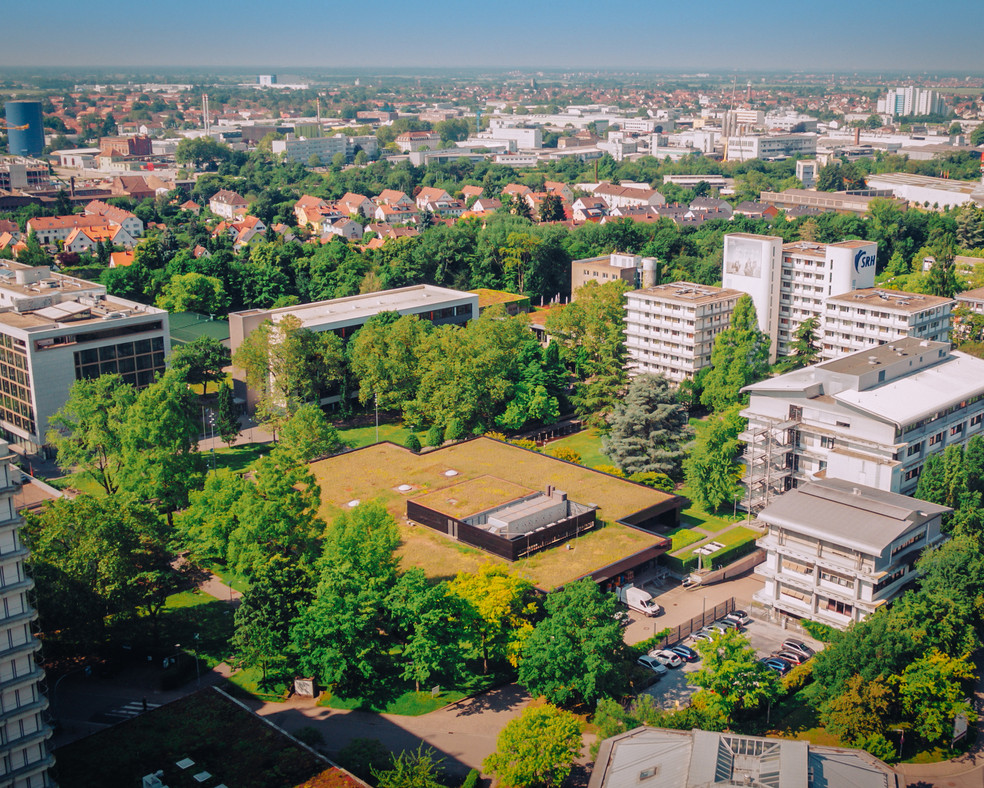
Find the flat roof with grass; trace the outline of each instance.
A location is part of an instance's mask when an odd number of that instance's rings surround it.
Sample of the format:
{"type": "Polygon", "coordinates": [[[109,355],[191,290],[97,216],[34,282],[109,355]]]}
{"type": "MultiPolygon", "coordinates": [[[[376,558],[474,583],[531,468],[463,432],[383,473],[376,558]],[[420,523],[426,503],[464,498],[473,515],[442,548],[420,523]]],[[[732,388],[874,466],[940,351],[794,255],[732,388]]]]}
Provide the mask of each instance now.
{"type": "Polygon", "coordinates": [[[665,546],[658,535],[619,523],[623,520],[638,522],[678,510],[686,502],[680,497],[489,438],[482,437],[419,455],[393,443],[382,443],[315,462],[310,467],[322,490],[321,515],[330,520],[356,501],[379,500],[399,522],[402,543],[399,552],[405,566],[421,567],[430,578],[449,578],[462,571],[474,571],[486,561],[509,563],[425,527],[408,525],[406,518],[406,501],[432,499],[430,505],[438,509],[457,506],[454,517],[468,508],[470,514],[521,495],[545,489],[548,484],[567,493],[571,499],[597,508],[601,527],[561,545],[507,565],[545,590],[555,588],[583,576],[596,573],[640,553],[665,546]],[[478,480],[487,476],[492,489],[482,492],[478,480]]]}
{"type": "Polygon", "coordinates": [[[476,478],[460,482],[413,498],[416,503],[455,518],[462,519],[535,493],[535,490],[489,475],[484,475],[476,478]]]}

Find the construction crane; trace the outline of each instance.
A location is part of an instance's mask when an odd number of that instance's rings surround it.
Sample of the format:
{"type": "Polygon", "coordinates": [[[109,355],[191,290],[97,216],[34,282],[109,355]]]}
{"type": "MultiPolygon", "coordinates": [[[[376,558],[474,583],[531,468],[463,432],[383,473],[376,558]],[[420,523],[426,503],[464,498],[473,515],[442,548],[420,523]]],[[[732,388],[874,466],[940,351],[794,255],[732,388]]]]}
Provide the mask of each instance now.
{"type": "Polygon", "coordinates": [[[9,125],[4,121],[0,119],[0,132],[11,131],[11,130],[20,131],[25,131],[29,129],[30,124],[16,125],[9,125]]]}

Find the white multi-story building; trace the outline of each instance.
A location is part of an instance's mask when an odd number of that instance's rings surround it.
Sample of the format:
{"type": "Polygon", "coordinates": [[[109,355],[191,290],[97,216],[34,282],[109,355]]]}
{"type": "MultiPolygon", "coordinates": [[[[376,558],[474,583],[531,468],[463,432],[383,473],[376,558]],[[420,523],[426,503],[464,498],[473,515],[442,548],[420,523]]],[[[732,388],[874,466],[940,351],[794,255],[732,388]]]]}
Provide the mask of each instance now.
{"type": "Polygon", "coordinates": [[[941,452],[950,444],[964,444],[971,436],[981,432],[984,415],[984,360],[951,350],[949,344],[907,337],[761,381],[745,388],[751,399],[742,413],[749,421],[741,440],[747,445],[741,460],[745,466],[743,508],[756,511],[784,491],[819,478],[838,478],[888,491],[912,494],[928,455],[941,452]]]}
{"type": "Polygon", "coordinates": [[[44,445],[51,416],[66,403],[72,383],[110,373],[120,374],[126,382],[140,388],[153,384],[156,374],[164,371],[170,342],[167,311],[107,295],[103,285],[50,272],[47,267],[32,267],[9,261],[0,261],[0,383],[4,392],[0,402],[0,435],[23,452],[39,452],[44,445]]]}
{"type": "Polygon", "coordinates": [[[312,138],[296,137],[290,133],[285,140],[274,140],[271,144],[271,149],[274,154],[284,154],[287,161],[306,163],[314,156],[322,163],[330,163],[336,154],[341,154],[347,157],[349,149],[348,139],[342,134],[312,138]]]}
{"type": "Polygon", "coordinates": [[[20,472],[14,467],[8,445],[0,440],[0,600],[0,727],[0,785],[16,788],[46,788],[55,784],[47,772],[55,760],[48,750],[48,741],[53,733],[42,716],[49,703],[41,689],[45,673],[37,661],[41,644],[32,631],[32,623],[38,618],[29,596],[35,581],[24,571],[29,552],[21,540],[20,529],[23,521],[18,512],[14,497],[22,484],[20,472]]]}
{"type": "Polygon", "coordinates": [[[822,324],[821,359],[827,360],[907,336],[939,342],[949,342],[952,310],[955,304],[954,300],[943,297],[875,288],[867,288],[827,298],[822,324]]]}
{"type": "Polygon", "coordinates": [[[758,521],[769,529],[756,543],[766,551],[766,561],[755,568],[755,573],[766,580],[763,588],[753,596],[756,601],[790,616],[818,621],[841,629],[866,617],[899,596],[916,577],[915,562],[924,548],[936,546],[945,540],[940,528],[942,515],[952,509],[924,501],[843,480],[825,479],[799,487],[778,497],[758,515],[758,521]]]}
{"type": "Polygon", "coordinates": [[[709,366],[714,337],[730,324],[731,314],[742,292],[684,282],[674,282],[626,293],[626,333],[627,368],[631,374],[659,374],[677,382],[692,378],[700,369],[709,366]]]}
{"type": "Polygon", "coordinates": [[[918,116],[943,114],[947,111],[947,107],[941,95],[936,91],[911,86],[891,88],[886,95],[877,101],[877,112],[894,116],[918,116]]]}
{"type": "Polygon", "coordinates": [[[770,359],[792,354],[796,331],[802,322],[810,318],[823,319],[825,299],[835,294],[842,294],[874,285],[877,245],[872,242],[854,240],[828,244],[801,241],[785,244],[780,237],[735,233],[724,236],[723,286],[749,293],[755,306],[761,330],[771,336],[770,359]]]}
{"type": "Polygon", "coordinates": [[[783,158],[798,155],[812,156],[816,154],[817,146],[817,135],[813,133],[787,133],[789,134],[749,135],[730,136],[726,137],[726,157],[728,161],[744,161],[755,159],[783,158]]]}

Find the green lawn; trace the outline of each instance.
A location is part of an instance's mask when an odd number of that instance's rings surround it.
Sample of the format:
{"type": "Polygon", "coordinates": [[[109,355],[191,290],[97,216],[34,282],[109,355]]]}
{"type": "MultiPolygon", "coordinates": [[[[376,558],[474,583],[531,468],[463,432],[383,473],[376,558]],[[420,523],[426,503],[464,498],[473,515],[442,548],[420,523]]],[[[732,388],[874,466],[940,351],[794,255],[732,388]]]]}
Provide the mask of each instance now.
{"type": "MultiPolygon", "coordinates": [[[[737,544],[743,544],[756,539],[762,535],[758,532],[743,526],[736,526],[731,530],[724,533],[716,535],[712,540],[723,545],[722,550],[737,544]]],[[[694,551],[698,549],[696,545],[693,549],[686,550],[677,557],[684,558],[694,555],[694,551]]],[[[710,554],[712,559],[715,554],[710,554]]]]}
{"type": "MultiPolygon", "coordinates": [[[[217,469],[226,468],[235,472],[245,472],[257,460],[268,453],[273,448],[272,444],[243,444],[231,448],[225,447],[215,449],[215,465],[217,469]]],[[[203,452],[203,456],[210,467],[212,462],[212,452],[203,452]]]]}
{"type": "Polygon", "coordinates": [[[581,464],[590,467],[601,465],[611,465],[611,460],[602,452],[601,445],[602,436],[597,429],[591,428],[573,434],[549,443],[543,449],[546,454],[553,449],[562,447],[570,449],[579,453],[581,457],[581,464]]]}
{"type": "Polygon", "coordinates": [[[245,593],[249,587],[249,582],[241,575],[237,573],[232,569],[221,564],[213,563],[203,566],[215,575],[224,583],[240,593],[245,593]]]}
{"type": "MultiPolygon", "coordinates": [[[[381,708],[370,706],[371,710],[378,712],[406,716],[419,716],[436,710],[467,697],[465,692],[453,690],[439,692],[435,697],[429,691],[423,692],[408,691],[391,701],[381,708]]],[[[351,700],[338,697],[325,693],[319,701],[317,705],[337,709],[348,710],[362,708],[364,702],[360,699],[351,700]]]]}
{"type": "MultiPolygon", "coordinates": [[[[359,448],[376,443],[376,426],[361,427],[339,430],[339,435],[344,442],[354,448],[359,448]]],[[[390,441],[403,447],[411,431],[401,424],[391,423],[384,424],[380,423],[378,430],[378,436],[379,442],[390,441]]],[[[423,435],[417,435],[422,439],[423,435]]]]}
{"type": "Polygon", "coordinates": [[[269,701],[278,702],[284,702],[287,687],[283,687],[283,692],[275,692],[266,687],[261,687],[262,675],[260,668],[254,667],[239,670],[231,675],[228,681],[243,694],[269,701]]]}

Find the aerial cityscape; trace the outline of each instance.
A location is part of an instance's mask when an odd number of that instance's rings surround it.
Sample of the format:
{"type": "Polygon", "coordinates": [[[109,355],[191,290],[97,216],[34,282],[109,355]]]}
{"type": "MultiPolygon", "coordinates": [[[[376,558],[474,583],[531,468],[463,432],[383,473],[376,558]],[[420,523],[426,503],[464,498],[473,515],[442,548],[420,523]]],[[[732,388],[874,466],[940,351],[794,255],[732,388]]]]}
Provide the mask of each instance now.
{"type": "Polygon", "coordinates": [[[0,788],[637,788],[928,788],[984,786],[984,180],[984,79],[980,9],[955,0],[938,9],[831,2],[820,15],[794,8],[754,15],[716,2],[701,10],[635,2],[601,18],[594,7],[534,7],[508,2],[484,12],[442,2],[419,12],[385,3],[354,21],[323,5],[300,2],[283,23],[258,4],[134,8],[126,15],[55,1],[56,27],[41,46],[36,8],[12,7],[0,65],[0,656],[0,788]]]}

